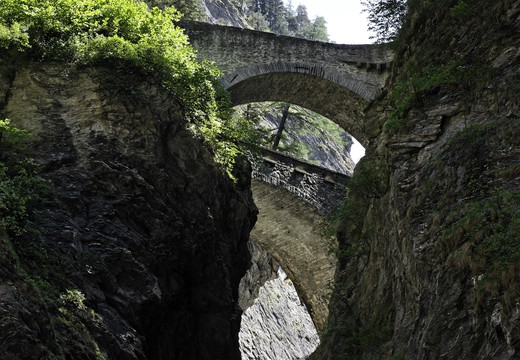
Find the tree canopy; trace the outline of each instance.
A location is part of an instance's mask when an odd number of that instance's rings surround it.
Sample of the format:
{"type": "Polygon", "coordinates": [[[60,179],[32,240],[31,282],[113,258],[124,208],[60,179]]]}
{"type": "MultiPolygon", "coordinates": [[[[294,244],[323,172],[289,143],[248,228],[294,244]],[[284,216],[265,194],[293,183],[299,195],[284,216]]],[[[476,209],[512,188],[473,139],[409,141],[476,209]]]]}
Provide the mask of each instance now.
{"type": "Polygon", "coordinates": [[[169,7],[174,7],[182,14],[183,18],[191,20],[200,21],[204,21],[208,18],[202,6],[202,2],[199,0],[145,0],[145,2],[151,6],[156,6],[163,10],[169,7]]]}
{"type": "Polygon", "coordinates": [[[371,38],[375,38],[378,43],[390,42],[395,40],[398,31],[402,26],[408,9],[407,0],[364,0],[362,3],[365,8],[364,11],[368,13],[369,30],[374,32],[376,34],[371,38]]]}
{"type": "Polygon", "coordinates": [[[326,22],[324,17],[318,16],[313,20],[309,19],[307,8],[303,5],[299,5],[294,9],[291,2],[285,7],[283,0],[253,0],[249,11],[248,18],[250,24],[255,30],[271,31],[279,34],[293,36],[320,41],[329,41],[327,30],[326,22]]]}

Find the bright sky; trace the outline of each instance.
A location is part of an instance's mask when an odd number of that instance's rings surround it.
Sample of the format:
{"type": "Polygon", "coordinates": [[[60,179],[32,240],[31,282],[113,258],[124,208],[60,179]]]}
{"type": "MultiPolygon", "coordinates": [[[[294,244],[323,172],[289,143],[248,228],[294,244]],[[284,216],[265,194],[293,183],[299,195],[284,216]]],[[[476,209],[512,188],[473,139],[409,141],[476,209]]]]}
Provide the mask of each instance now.
{"type": "MultiPolygon", "coordinates": [[[[370,34],[367,29],[367,14],[362,12],[363,8],[361,4],[361,0],[292,0],[292,4],[294,9],[300,4],[305,5],[310,19],[314,19],[317,16],[323,16],[327,22],[327,26],[329,37],[332,41],[341,44],[370,44],[375,41],[369,39],[370,34]]],[[[285,0],[286,4],[290,1],[285,0]]]]}

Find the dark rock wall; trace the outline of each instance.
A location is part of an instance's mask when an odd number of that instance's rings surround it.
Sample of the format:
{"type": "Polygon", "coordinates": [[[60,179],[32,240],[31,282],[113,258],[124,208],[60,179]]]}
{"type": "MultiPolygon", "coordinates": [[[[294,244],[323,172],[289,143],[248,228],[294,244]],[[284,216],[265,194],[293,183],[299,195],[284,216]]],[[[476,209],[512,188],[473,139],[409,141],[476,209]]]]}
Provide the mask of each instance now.
{"type": "Polygon", "coordinates": [[[279,265],[262,247],[258,242],[251,238],[248,244],[248,248],[251,255],[251,265],[244,276],[241,280],[239,290],[239,303],[242,310],[245,310],[253,305],[258,296],[260,288],[269,280],[274,280],[277,276],[277,270],[279,265]]]}
{"type": "Polygon", "coordinates": [[[499,0],[492,3],[485,1],[440,1],[428,11],[415,13],[388,88],[390,95],[377,101],[366,115],[373,132],[367,154],[356,167],[348,202],[355,205],[346,211],[345,221],[339,233],[341,255],[329,319],[329,335],[311,359],[518,359],[520,355],[520,294],[517,287],[520,276],[518,265],[519,233],[516,227],[520,217],[518,196],[520,188],[520,99],[518,90],[520,62],[520,1],[499,0]],[[414,77],[428,80],[433,85],[420,92],[408,110],[400,115],[404,121],[397,127],[382,129],[394,110],[390,91],[400,82],[410,83],[414,77]],[[454,64],[453,72],[444,73],[454,78],[433,79],[431,74],[438,74],[454,64]]]}
{"type": "Polygon", "coordinates": [[[171,96],[147,80],[135,76],[115,73],[109,69],[73,69],[58,64],[23,64],[6,72],[2,82],[2,111],[16,125],[30,130],[34,135],[29,148],[31,154],[42,167],[42,175],[51,182],[52,191],[36,224],[40,235],[5,238],[1,246],[3,258],[0,282],[0,351],[3,359],[212,359],[239,359],[238,336],[241,311],[238,305],[238,284],[248,265],[247,239],[256,217],[256,210],[251,197],[247,171],[235,185],[216,168],[209,151],[184,128],[181,108],[171,96]]]}

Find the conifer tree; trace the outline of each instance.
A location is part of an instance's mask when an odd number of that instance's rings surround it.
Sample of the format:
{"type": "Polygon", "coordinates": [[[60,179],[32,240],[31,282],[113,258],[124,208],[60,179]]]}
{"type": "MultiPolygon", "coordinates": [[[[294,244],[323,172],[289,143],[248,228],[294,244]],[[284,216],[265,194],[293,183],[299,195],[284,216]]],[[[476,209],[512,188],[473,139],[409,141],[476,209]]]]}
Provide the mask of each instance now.
{"type": "Polygon", "coordinates": [[[198,21],[205,21],[207,17],[203,9],[202,0],[146,0],[145,2],[151,6],[156,6],[162,9],[172,6],[174,7],[182,13],[185,19],[193,20],[198,21]]]}
{"type": "Polygon", "coordinates": [[[380,43],[393,41],[402,25],[408,9],[407,0],[366,0],[361,3],[365,6],[364,12],[368,12],[369,30],[375,32],[376,36],[371,37],[376,39],[376,42],[380,43]]]}
{"type": "Polygon", "coordinates": [[[311,25],[311,22],[308,16],[307,10],[305,5],[298,5],[296,9],[295,22],[295,35],[300,37],[308,30],[311,25]]]}

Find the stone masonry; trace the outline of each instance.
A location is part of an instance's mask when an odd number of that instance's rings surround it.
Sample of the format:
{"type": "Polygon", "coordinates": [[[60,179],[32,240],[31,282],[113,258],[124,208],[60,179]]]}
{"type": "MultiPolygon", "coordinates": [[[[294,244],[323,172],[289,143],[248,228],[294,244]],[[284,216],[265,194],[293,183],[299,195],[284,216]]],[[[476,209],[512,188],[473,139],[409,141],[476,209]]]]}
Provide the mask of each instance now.
{"type": "Polygon", "coordinates": [[[307,307],[318,332],[323,333],[326,323],[336,264],[336,259],[332,249],[337,245],[334,237],[326,236],[323,231],[326,224],[325,214],[334,211],[345,199],[345,188],[349,176],[332,172],[320,167],[287,157],[275,152],[265,150],[262,162],[258,161],[253,165],[253,178],[252,187],[254,200],[259,210],[258,220],[250,236],[282,266],[294,284],[303,302],[307,307]]]}
{"type": "Polygon", "coordinates": [[[367,144],[362,118],[363,108],[379,94],[385,83],[390,65],[394,56],[393,52],[386,48],[378,45],[344,45],[327,43],[232,27],[204,23],[183,21],[180,25],[184,28],[193,46],[197,49],[200,59],[213,60],[223,73],[221,80],[225,88],[230,91],[234,105],[262,101],[283,101],[299,105],[321,114],[336,122],[362,143],[367,144]]]}

